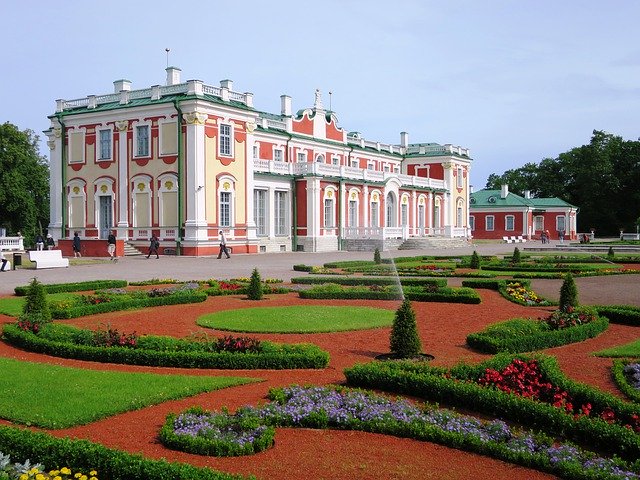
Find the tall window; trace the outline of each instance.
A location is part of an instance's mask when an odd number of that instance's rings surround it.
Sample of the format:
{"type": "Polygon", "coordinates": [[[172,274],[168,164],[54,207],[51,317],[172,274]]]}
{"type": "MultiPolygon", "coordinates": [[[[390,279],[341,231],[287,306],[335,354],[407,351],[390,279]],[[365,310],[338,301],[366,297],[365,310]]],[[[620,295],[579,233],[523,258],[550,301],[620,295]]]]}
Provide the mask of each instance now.
{"type": "Polygon", "coordinates": [[[397,222],[396,217],[396,205],[395,198],[391,192],[386,197],[386,227],[395,227],[397,222]]]}
{"type": "Polygon", "coordinates": [[[253,148],[253,157],[254,159],[258,159],[259,157],[259,147],[256,145],[254,145],[253,148]]]}
{"type": "Polygon", "coordinates": [[[408,224],[408,205],[406,204],[402,204],[401,207],[401,225],[403,226],[407,226],[408,224]]]}
{"type": "Polygon", "coordinates": [[[512,215],[506,215],[505,218],[505,230],[507,231],[511,231],[515,230],[515,217],[512,215]]]}
{"type": "Polygon", "coordinates": [[[464,183],[463,172],[463,168],[458,166],[456,174],[456,178],[457,188],[463,188],[464,183]]]}
{"type": "Polygon", "coordinates": [[[348,223],[349,227],[357,227],[358,225],[358,214],[357,201],[353,200],[349,200],[348,211],[348,223]]]}
{"type": "Polygon", "coordinates": [[[274,161],[283,161],[283,151],[280,149],[275,149],[274,152],[274,161]]]}
{"type": "Polygon", "coordinates": [[[485,217],[485,230],[488,231],[493,231],[494,229],[494,216],[492,215],[490,215],[485,217]]]}
{"type": "Polygon", "coordinates": [[[306,153],[302,152],[298,152],[297,155],[297,161],[298,163],[302,163],[306,162],[306,153]]]}
{"type": "Polygon", "coordinates": [[[319,153],[316,157],[316,162],[319,163],[324,163],[325,161],[325,159],[324,155],[320,154],[319,153]]]}
{"type": "Polygon", "coordinates": [[[324,228],[334,228],[334,212],[333,203],[334,205],[333,199],[328,198],[324,200],[324,228]]]}
{"type": "Polygon", "coordinates": [[[274,219],[275,223],[275,235],[288,235],[288,226],[289,222],[288,215],[289,208],[288,201],[288,192],[284,191],[274,191],[275,213],[274,219]]]}
{"type": "Polygon", "coordinates": [[[219,226],[224,227],[231,227],[231,192],[220,192],[220,198],[219,207],[220,211],[219,220],[219,226]]]}
{"type": "Polygon", "coordinates": [[[542,216],[535,216],[534,219],[534,231],[540,231],[544,230],[544,217],[542,216]]]}
{"type": "Polygon", "coordinates": [[[419,205],[418,208],[418,228],[420,229],[424,229],[425,227],[425,206],[423,205],[419,205]]]}
{"type": "Polygon", "coordinates": [[[99,130],[99,159],[102,160],[111,159],[111,130],[99,130]]]}
{"type": "Polygon", "coordinates": [[[335,165],[339,165],[340,159],[338,156],[333,156],[332,159],[332,164],[335,165]]]}
{"type": "Polygon", "coordinates": [[[565,232],[566,228],[566,225],[565,216],[557,216],[556,219],[556,230],[559,232],[565,232]]]}
{"type": "Polygon", "coordinates": [[[474,216],[470,216],[469,219],[469,224],[471,231],[474,231],[475,229],[475,218],[474,216]]]}
{"type": "Polygon", "coordinates": [[[140,126],[136,126],[136,156],[140,157],[149,156],[149,150],[150,152],[149,143],[149,125],[142,125],[140,126]]]}
{"type": "Polygon", "coordinates": [[[222,156],[232,156],[232,130],[231,125],[225,124],[220,124],[219,137],[219,154],[222,156]]]}
{"type": "Polygon", "coordinates": [[[256,226],[256,234],[259,236],[263,236],[267,235],[267,190],[254,190],[254,219],[256,226]]]}
{"type": "Polygon", "coordinates": [[[370,205],[370,225],[375,228],[379,227],[379,204],[376,200],[376,202],[372,202],[370,205]]]}

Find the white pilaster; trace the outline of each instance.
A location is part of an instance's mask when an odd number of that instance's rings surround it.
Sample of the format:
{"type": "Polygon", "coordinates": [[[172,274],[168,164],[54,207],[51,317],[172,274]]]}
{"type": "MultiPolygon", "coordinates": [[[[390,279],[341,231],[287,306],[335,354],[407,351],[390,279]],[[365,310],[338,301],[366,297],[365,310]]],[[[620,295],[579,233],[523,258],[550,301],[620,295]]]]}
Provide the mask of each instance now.
{"type": "Polygon", "coordinates": [[[118,132],[118,162],[117,166],[118,170],[117,189],[118,212],[117,221],[118,238],[128,238],[127,232],[129,227],[128,214],[128,206],[129,202],[128,197],[129,184],[128,177],[128,154],[127,135],[129,124],[127,120],[115,122],[116,128],[118,132]]]}
{"type": "Polygon", "coordinates": [[[433,208],[434,196],[432,192],[428,192],[427,199],[427,210],[426,214],[427,218],[426,225],[428,234],[432,234],[433,222],[433,208]]]}
{"type": "Polygon", "coordinates": [[[50,166],[50,222],[48,230],[54,238],[62,238],[62,222],[63,192],[66,196],[65,186],[62,185],[62,169],[67,167],[63,165],[62,150],[62,143],[64,139],[63,129],[57,120],[53,120],[47,135],[49,139],[47,143],[50,150],[49,158],[50,166]]]}
{"type": "MultiPolygon", "coordinates": [[[[246,122],[246,128],[247,134],[245,144],[245,149],[246,169],[245,173],[246,181],[246,208],[247,236],[248,240],[253,240],[257,239],[256,226],[254,216],[254,188],[255,184],[253,170],[253,147],[255,140],[253,133],[256,127],[255,122],[246,122]]],[[[269,224],[269,237],[273,238],[274,234],[273,215],[271,211],[268,212],[269,224]]],[[[273,191],[270,187],[268,194],[268,208],[273,208],[274,204],[273,191]]]]}
{"type": "MultiPolygon", "coordinates": [[[[342,235],[345,227],[346,212],[348,211],[348,206],[349,200],[348,196],[346,192],[346,187],[344,183],[341,183],[339,192],[340,198],[340,203],[339,201],[340,208],[338,213],[339,217],[339,225],[341,229],[338,233],[338,235],[342,235]]],[[[339,250],[341,245],[338,245],[339,250]]]]}
{"type": "Polygon", "coordinates": [[[308,177],[307,180],[307,236],[313,239],[313,251],[317,250],[315,248],[316,241],[320,234],[320,213],[322,208],[320,194],[320,177],[308,177]]]}
{"type": "Polygon", "coordinates": [[[369,189],[367,185],[364,185],[363,188],[362,201],[363,205],[362,212],[362,221],[361,225],[364,227],[370,227],[369,218],[370,207],[369,196],[369,189]]]}
{"type": "Polygon", "coordinates": [[[208,115],[198,112],[184,112],[184,118],[187,125],[185,142],[186,146],[186,175],[185,188],[186,206],[185,241],[207,240],[208,236],[205,211],[206,201],[205,193],[207,186],[205,182],[205,123],[208,115]]]}
{"type": "Polygon", "coordinates": [[[417,202],[417,193],[414,189],[411,194],[410,215],[410,231],[414,235],[416,234],[418,225],[417,218],[418,205],[417,202]]]}

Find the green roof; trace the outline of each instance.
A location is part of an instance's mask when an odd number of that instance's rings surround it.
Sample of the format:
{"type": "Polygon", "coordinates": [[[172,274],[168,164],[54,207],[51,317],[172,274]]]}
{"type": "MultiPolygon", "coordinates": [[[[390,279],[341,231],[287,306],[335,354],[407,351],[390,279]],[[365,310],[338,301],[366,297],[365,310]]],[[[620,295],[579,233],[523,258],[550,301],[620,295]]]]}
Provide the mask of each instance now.
{"type": "Polygon", "coordinates": [[[502,199],[501,190],[493,189],[484,189],[471,193],[470,198],[471,208],[494,208],[517,207],[541,208],[558,207],[562,207],[577,208],[562,199],[556,197],[540,198],[525,198],[519,195],[510,192],[502,199]]]}

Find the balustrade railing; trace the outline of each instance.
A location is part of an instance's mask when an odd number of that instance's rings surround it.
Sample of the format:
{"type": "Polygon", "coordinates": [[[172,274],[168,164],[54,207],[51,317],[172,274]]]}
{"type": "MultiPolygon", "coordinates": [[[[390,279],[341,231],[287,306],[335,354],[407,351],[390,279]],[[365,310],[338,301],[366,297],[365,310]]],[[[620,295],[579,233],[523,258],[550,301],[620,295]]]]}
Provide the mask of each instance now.
{"type": "Polygon", "coordinates": [[[24,250],[23,237],[0,237],[0,250],[5,251],[9,251],[13,250],[20,251],[24,250]]]}

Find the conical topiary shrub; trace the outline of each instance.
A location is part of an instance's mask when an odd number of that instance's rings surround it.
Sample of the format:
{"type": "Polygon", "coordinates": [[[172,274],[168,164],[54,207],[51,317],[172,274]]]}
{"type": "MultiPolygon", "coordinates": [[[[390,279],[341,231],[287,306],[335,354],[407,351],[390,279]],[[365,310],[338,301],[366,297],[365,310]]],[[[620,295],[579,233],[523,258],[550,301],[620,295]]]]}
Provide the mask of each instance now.
{"type": "Polygon", "coordinates": [[[421,342],[418,333],[415,313],[409,300],[406,298],[396,312],[392,328],[390,339],[390,349],[392,354],[399,358],[409,358],[414,357],[420,354],[422,350],[421,342]]]}
{"type": "Polygon", "coordinates": [[[480,269],[480,258],[476,251],[474,250],[470,260],[470,268],[475,269],[480,269]]]}
{"type": "Polygon", "coordinates": [[[515,264],[519,264],[521,261],[521,253],[518,247],[515,247],[514,250],[512,257],[512,262],[515,264]]]}
{"type": "Polygon", "coordinates": [[[612,260],[614,258],[615,254],[612,246],[610,246],[608,250],[608,251],[607,255],[608,259],[612,260]]]}
{"type": "Polygon", "coordinates": [[[560,296],[559,307],[561,311],[566,311],[570,309],[578,306],[578,296],[577,287],[571,273],[567,273],[566,275],[560,291],[560,296]]]}
{"type": "Polygon", "coordinates": [[[381,257],[380,252],[378,248],[376,248],[374,252],[374,263],[377,264],[381,264],[381,257]]]}
{"type": "Polygon", "coordinates": [[[258,268],[254,268],[251,275],[250,282],[248,288],[247,294],[247,298],[251,300],[261,300],[263,297],[263,287],[260,275],[257,269],[258,268]]]}
{"type": "Polygon", "coordinates": [[[39,324],[48,322],[52,319],[46,296],[47,296],[44,286],[34,277],[30,283],[28,288],[21,318],[39,324]]]}

